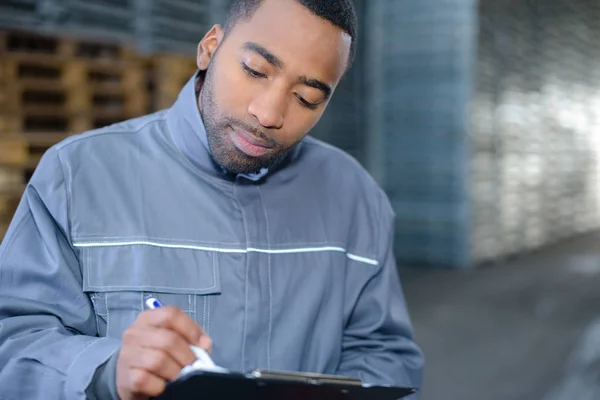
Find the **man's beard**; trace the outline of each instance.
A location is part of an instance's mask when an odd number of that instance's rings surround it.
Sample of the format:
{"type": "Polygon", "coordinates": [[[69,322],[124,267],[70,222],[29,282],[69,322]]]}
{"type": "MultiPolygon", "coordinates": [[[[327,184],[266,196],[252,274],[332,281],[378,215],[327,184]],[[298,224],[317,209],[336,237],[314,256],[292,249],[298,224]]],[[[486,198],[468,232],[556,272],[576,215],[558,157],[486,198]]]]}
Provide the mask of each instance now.
{"type": "Polygon", "coordinates": [[[291,149],[283,146],[265,135],[261,129],[244,122],[221,114],[214,100],[214,91],[212,71],[213,65],[212,61],[206,72],[200,93],[201,114],[205,128],[209,147],[213,160],[224,169],[230,173],[237,174],[247,174],[258,173],[264,168],[269,168],[276,164],[286,156],[291,149]],[[228,137],[232,126],[238,127],[269,143],[272,148],[268,155],[260,157],[250,157],[238,149],[228,137]]]}

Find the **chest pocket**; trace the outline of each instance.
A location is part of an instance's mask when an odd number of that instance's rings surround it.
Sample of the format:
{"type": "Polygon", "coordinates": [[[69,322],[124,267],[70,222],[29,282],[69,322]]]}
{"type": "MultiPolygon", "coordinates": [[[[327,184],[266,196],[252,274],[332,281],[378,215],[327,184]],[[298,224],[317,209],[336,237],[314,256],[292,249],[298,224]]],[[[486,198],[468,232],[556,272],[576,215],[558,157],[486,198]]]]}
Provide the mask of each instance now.
{"type": "Polygon", "coordinates": [[[217,255],[213,252],[190,249],[139,245],[107,246],[101,247],[84,247],[82,251],[83,271],[83,289],[91,299],[95,310],[99,336],[106,336],[121,338],[123,333],[145,308],[145,297],[152,296],[157,298],[165,305],[171,305],[179,307],[198,323],[204,323],[197,318],[198,300],[201,296],[221,294],[221,287],[217,255]]]}

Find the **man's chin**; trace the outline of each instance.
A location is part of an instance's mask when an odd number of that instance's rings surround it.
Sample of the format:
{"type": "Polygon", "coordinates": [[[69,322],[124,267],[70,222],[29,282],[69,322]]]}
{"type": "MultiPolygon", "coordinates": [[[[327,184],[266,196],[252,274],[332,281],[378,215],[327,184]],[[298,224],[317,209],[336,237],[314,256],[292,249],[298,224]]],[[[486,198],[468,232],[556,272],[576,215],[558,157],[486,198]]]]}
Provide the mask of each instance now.
{"type": "MultiPolygon", "coordinates": [[[[254,157],[246,154],[233,145],[231,146],[210,146],[213,160],[227,172],[233,174],[250,174],[257,173],[266,168],[268,169],[272,167],[285,157],[290,151],[278,151],[276,153],[271,153],[266,156],[260,157],[254,157]]],[[[209,145],[211,144],[209,140],[209,145]]]]}
{"type": "Polygon", "coordinates": [[[222,166],[228,173],[235,174],[254,174],[259,172],[265,167],[258,167],[258,168],[242,166],[238,165],[228,165],[226,166],[222,166]]]}
{"type": "Polygon", "coordinates": [[[215,160],[223,169],[232,174],[251,174],[260,172],[264,168],[268,168],[273,163],[268,160],[263,160],[251,157],[244,154],[238,154],[229,157],[225,156],[215,157],[215,160]]]}

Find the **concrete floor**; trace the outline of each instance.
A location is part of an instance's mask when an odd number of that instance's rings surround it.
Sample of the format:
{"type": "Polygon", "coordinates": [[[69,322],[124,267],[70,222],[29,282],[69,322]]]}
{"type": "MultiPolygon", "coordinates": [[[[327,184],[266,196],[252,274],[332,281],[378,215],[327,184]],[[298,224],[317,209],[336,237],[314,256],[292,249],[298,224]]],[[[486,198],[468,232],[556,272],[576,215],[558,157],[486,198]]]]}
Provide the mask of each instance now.
{"type": "Polygon", "coordinates": [[[425,384],[419,400],[585,400],[600,399],[600,232],[565,241],[551,247],[500,265],[467,271],[421,270],[403,269],[401,275],[418,342],[423,348],[426,358],[425,384]]]}

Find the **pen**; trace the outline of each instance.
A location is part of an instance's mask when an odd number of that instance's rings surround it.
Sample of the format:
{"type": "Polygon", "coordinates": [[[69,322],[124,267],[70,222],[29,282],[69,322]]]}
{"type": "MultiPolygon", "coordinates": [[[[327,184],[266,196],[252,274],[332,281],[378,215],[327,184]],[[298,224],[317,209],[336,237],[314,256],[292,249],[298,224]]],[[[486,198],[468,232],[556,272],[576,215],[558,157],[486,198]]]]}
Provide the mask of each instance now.
{"type": "MultiPolygon", "coordinates": [[[[216,365],[211,358],[207,352],[203,349],[194,345],[190,345],[190,348],[194,353],[199,360],[204,363],[209,367],[216,368],[216,365]]],[[[153,297],[147,297],[145,302],[146,306],[150,309],[155,309],[159,308],[163,306],[161,302],[157,299],[153,297]]]]}

